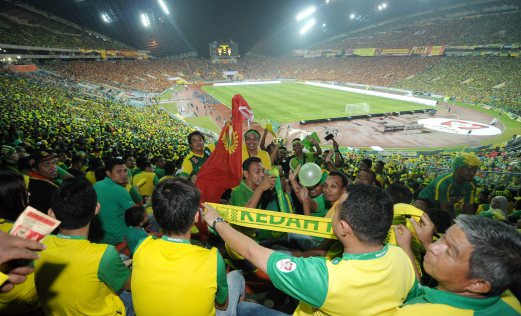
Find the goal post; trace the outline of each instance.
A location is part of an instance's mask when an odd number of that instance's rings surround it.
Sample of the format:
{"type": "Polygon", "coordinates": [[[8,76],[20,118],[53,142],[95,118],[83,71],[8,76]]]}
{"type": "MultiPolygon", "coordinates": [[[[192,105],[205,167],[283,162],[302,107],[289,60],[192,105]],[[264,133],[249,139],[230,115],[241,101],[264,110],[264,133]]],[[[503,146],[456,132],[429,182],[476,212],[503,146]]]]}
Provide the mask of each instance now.
{"type": "Polygon", "coordinates": [[[345,109],[345,113],[349,115],[349,116],[356,115],[360,115],[369,114],[370,112],[370,105],[366,103],[357,103],[353,104],[346,104],[345,109]]]}

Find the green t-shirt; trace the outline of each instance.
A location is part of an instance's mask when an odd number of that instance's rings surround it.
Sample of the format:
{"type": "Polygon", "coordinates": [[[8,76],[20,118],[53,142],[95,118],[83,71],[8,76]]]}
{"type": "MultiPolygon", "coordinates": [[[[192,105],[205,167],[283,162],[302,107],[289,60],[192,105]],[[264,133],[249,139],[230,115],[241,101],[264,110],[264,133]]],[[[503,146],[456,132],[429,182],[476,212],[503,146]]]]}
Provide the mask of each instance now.
{"type": "Polygon", "coordinates": [[[97,198],[100,205],[100,210],[98,215],[100,220],[102,229],[104,233],[100,243],[106,243],[114,245],[123,241],[126,233],[126,226],[124,218],[126,210],[134,205],[130,195],[123,186],[117,184],[109,178],[107,176],[105,179],[94,184],[94,188],[97,194],[97,198]]]}
{"type": "MultiPolygon", "coordinates": [[[[232,189],[232,191],[229,203],[230,205],[239,206],[245,206],[252,196],[253,196],[254,192],[253,190],[249,188],[243,180],[238,186],[232,189]]],[[[234,229],[235,228],[244,234],[252,238],[255,236],[255,228],[251,228],[233,225],[234,229]]]]}
{"type": "Polygon", "coordinates": [[[329,261],[322,257],[298,258],[283,253],[273,252],[268,259],[267,268],[267,273],[275,287],[301,302],[293,315],[311,315],[318,309],[324,314],[330,315],[341,314],[348,305],[352,315],[358,315],[357,311],[364,311],[363,315],[372,315],[388,313],[402,304],[406,297],[416,295],[417,283],[412,265],[406,254],[398,247],[387,245],[380,250],[371,253],[355,254],[344,253],[342,257],[329,261]],[[382,291],[386,288],[393,288],[393,291],[382,291]]]}
{"type": "Polygon", "coordinates": [[[159,167],[155,167],[155,172],[158,178],[159,179],[160,179],[165,176],[165,171],[164,169],[159,167]]]}
{"type": "Polygon", "coordinates": [[[324,217],[327,213],[328,212],[330,207],[330,203],[329,202],[325,200],[324,194],[322,194],[312,199],[317,203],[318,206],[316,211],[311,213],[312,216],[320,217],[324,217]]]}
{"type": "Polygon", "coordinates": [[[146,232],[143,228],[139,228],[131,226],[127,227],[126,235],[127,247],[133,255],[137,246],[140,241],[148,236],[146,232]]]}
{"type": "Polygon", "coordinates": [[[457,184],[454,179],[452,172],[450,172],[439,176],[432,180],[420,193],[418,197],[420,199],[427,200],[435,206],[439,206],[441,204],[448,204],[452,207],[454,203],[463,198],[465,204],[473,204],[476,191],[476,185],[474,181],[457,184]]]}
{"type": "Polygon", "coordinates": [[[401,307],[395,315],[397,316],[430,315],[443,315],[466,316],[476,315],[477,316],[512,316],[521,314],[521,306],[518,300],[514,297],[510,291],[505,292],[500,296],[496,296],[484,298],[473,298],[460,295],[453,293],[425,287],[421,287],[417,297],[408,298],[405,305],[401,307]]]}

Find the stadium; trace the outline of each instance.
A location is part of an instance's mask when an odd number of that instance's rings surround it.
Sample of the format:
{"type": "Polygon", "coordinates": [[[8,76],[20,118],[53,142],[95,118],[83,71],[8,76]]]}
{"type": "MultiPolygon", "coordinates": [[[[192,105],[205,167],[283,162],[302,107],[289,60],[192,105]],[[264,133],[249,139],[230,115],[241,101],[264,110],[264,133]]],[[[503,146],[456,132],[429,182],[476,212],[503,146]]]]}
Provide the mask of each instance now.
{"type": "MultiPolygon", "coordinates": [[[[491,231],[521,229],[521,3],[516,0],[283,0],[249,1],[171,0],[0,0],[0,231],[15,232],[29,206],[63,222],[43,243],[57,252],[43,251],[24,283],[18,284],[12,264],[0,264],[0,315],[112,314],[189,315],[308,315],[314,312],[331,315],[423,314],[413,308],[426,295],[427,291],[413,299],[410,279],[406,285],[411,291],[396,298],[382,294],[405,268],[374,282],[382,286],[341,298],[335,296],[349,287],[343,271],[332,267],[359,256],[347,250],[363,244],[362,257],[395,243],[411,260],[417,281],[437,293],[443,288],[455,295],[497,299],[487,310],[490,314],[521,315],[519,268],[506,269],[519,246],[519,234],[503,236],[514,240],[508,251],[495,244],[493,236],[479,244],[468,230],[486,227],[491,231]],[[488,261],[509,257],[483,279],[490,289],[460,288],[470,278],[442,277],[428,262],[439,237],[456,226],[473,248],[493,249],[488,261]],[[371,214],[392,198],[393,224],[412,231],[412,257],[392,226],[378,249],[363,239],[345,213],[358,194],[365,197],[357,205],[371,214]],[[214,279],[195,278],[196,261],[208,254],[193,249],[183,258],[176,258],[179,270],[162,270],[172,258],[157,251],[146,258],[137,250],[154,252],[156,242],[188,242],[217,252],[217,273],[203,264],[200,269],[214,279]],[[67,249],[49,240],[74,239],[80,235],[89,244],[67,249]],[[74,274],[80,271],[97,275],[98,290],[74,274]],[[71,265],[62,278],[47,270],[47,265],[71,265]],[[510,271],[499,291],[488,276],[510,271]],[[242,232],[246,239],[229,240],[228,227],[242,232]],[[476,218],[490,217],[474,227],[460,214],[476,218]],[[344,281],[343,285],[321,278],[328,273],[344,281]],[[434,227],[429,240],[422,239],[424,227],[434,227]],[[193,285],[210,281],[213,293],[193,285]],[[201,206],[187,214],[193,196],[201,206]],[[265,263],[255,254],[273,253],[265,263]],[[95,255],[85,256],[80,247],[89,247],[95,255]],[[98,208],[87,206],[89,198],[97,200],[98,208]],[[307,257],[321,257],[327,264],[319,264],[307,257]],[[299,266],[307,270],[292,274],[299,266]],[[394,299],[390,305],[376,303],[394,299]],[[345,307],[341,301],[357,302],[345,307]],[[95,303],[95,294],[105,302],[95,303]],[[108,244],[107,251],[95,247],[108,244]],[[185,260],[200,253],[195,261],[185,260]],[[71,289],[69,283],[85,290],[71,289]],[[150,275],[155,284],[145,282],[150,275]]],[[[480,313],[477,300],[458,305],[449,300],[439,304],[480,313]]],[[[368,235],[385,216],[373,214],[359,220],[358,225],[371,216],[373,224],[363,228],[368,235]]],[[[371,279],[355,266],[353,272],[360,280],[371,279]]],[[[439,309],[438,314],[450,314],[451,309],[439,309]]]]}

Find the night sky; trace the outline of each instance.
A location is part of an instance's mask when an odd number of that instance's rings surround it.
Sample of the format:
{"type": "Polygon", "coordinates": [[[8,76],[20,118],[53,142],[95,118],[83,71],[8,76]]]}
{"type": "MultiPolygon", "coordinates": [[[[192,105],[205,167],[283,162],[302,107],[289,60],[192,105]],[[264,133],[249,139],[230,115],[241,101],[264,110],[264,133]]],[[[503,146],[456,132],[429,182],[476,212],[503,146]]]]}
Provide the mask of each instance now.
{"type": "MultiPolygon", "coordinates": [[[[306,48],[314,43],[382,21],[398,18],[411,13],[424,12],[448,5],[469,4],[478,3],[480,0],[330,0],[328,5],[325,0],[164,0],[171,13],[168,17],[161,9],[157,0],[20,0],[22,2],[46,11],[139,49],[151,50],[153,55],[166,56],[195,51],[202,57],[208,57],[209,52],[208,43],[214,41],[227,41],[232,40],[238,43],[241,55],[247,53],[257,43],[263,43],[261,52],[266,55],[281,55],[297,48],[306,48]],[[318,24],[304,36],[298,32],[304,23],[295,21],[295,15],[311,5],[315,5],[318,9],[314,16],[318,24]],[[151,21],[151,26],[147,29],[142,26],[139,16],[141,12],[147,12],[151,21]],[[110,24],[103,23],[100,17],[101,12],[106,12],[114,21],[110,24]],[[379,12],[376,7],[384,2],[388,3],[388,9],[379,12]],[[359,16],[356,21],[348,19],[353,11],[359,16]]],[[[510,0],[497,0],[505,3],[510,0]]]]}

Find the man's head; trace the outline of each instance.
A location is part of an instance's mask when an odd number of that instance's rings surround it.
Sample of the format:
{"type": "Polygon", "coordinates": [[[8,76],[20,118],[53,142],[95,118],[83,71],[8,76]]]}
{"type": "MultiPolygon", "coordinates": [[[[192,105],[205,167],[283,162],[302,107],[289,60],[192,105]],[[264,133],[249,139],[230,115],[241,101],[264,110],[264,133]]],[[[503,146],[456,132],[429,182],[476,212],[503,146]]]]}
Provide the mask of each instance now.
{"type": "Polygon", "coordinates": [[[496,220],[478,216],[466,215],[460,215],[455,220],[455,224],[450,227],[442,238],[430,245],[424,259],[424,268],[428,274],[438,281],[440,289],[459,294],[464,293],[486,296],[492,296],[499,295],[512,285],[521,282],[521,235],[514,227],[496,220]]]}
{"type": "Polygon", "coordinates": [[[359,171],[355,181],[355,183],[358,183],[368,185],[375,185],[376,181],[376,176],[374,172],[372,170],[368,169],[361,169],[359,171]]]}
{"type": "Polygon", "coordinates": [[[164,170],[165,168],[165,175],[168,175],[173,176],[175,174],[176,170],[176,165],[174,161],[167,161],[169,162],[165,163],[164,170]]]}
{"type": "Polygon", "coordinates": [[[164,157],[162,156],[155,156],[152,161],[156,166],[160,168],[164,168],[166,162],[164,157]]]}
{"type": "Polygon", "coordinates": [[[383,161],[380,160],[376,162],[375,167],[375,171],[376,173],[380,173],[383,172],[383,171],[385,164],[383,161]]]}
{"type": "Polygon", "coordinates": [[[244,138],[246,146],[249,152],[250,151],[256,151],[261,137],[259,132],[253,129],[249,129],[244,135],[244,138]]]}
{"type": "Polygon", "coordinates": [[[147,221],[148,223],[148,215],[144,207],[136,205],[129,208],[125,211],[125,222],[127,226],[132,227],[142,227],[147,221]]]}
{"type": "Polygon", "coordinates": [[[346,187],[348,186],[349,180],[345,174],[335,171],[331,171],[327,177],[323,185],[323,193],[326,201],[333,203],[337,201],[342,195],[342,194],[346,192],[346,187]]]}
{"type": "Polygon", "coordinates": [[[41,176],[45,177],[49,179],[53,179],[57,177],[57,163],[58,161],[56,155],[42,151],[38,152],[32,154],[30,158],[29,163],[31,167],[31,170],[41,176]]]}
{"type": "Polygon", "coordinates": [[[295,155],[299,155],[302,154],[303,150],[303,144],[300,138],[295,138],[294,140],[293,138],[292,145],[293,152],[295,155]]]}
{"type": "Polygon", "coordinates": [[[147,157],[141,156],[143,157],[138,157],[138,158],[136,162],[137,167],[143,171],[151,172],[153,171],[151,162],[150,161],[147,157]]]}
{"type": "Polygon", "coordinates": [[[18,163],[19,155],[15,147],[4,145],[3,144],[0,148],[0,166],[4,164],[12,166],[16,166],[18,163]]]}
{"type": "Polygon", "coordinates": [[[115,158],[113,158],[108,160],[105,167],[106,169],[106,176],[116,183],[122,185],[126,184],[128,182],[127,167],[125,161],[121,159],[115,158]]]}
{"type": "Polygon", "coordinates": [[[367,158],[366,159],[362,159],[360,162],[359,167],[360,170],[370,170],[372,166],[372,160],[367,158]]]}
{"type": "Polygon", "coordinates": [[[127,156],[125,160],[127,168],[130,169],[134,169],[136,166],[136,161],[135,157],[130,155],[131,156],[127,156]]]}
{"type": "Polygon", "coordinates": [[[265,171],[260,158],[256,157],[250,157],[244,161],[242,165],[243,171],[243,175],[247,186],[251,188],[251,189],[255,189],[261,184],[265,177],[265,171]]]}
{"type": "Polygon", "coordinates": [[[204,135],[200,132],[198,131],[194,131],[188,135],[188,142],[190,147],[193,152],[199,153],[203,151],[205,146],[205,142],[204,144],[205,139],[204,135]]]}
{"type": "Polygon", "coordinates": [[[154,216],[162,230],[168,235],[182,235],[187,233],[193,224],[197,213],[200,199],[200,190],[191,182],[181,178],[169,179],[159,184],[155,189],[152,195],[152,205],[154,216]]]}
{"type": "Polygon", "coordinates": [[[366,245],[373,246],[381,245],[385,239],[391,226],[393,218],[393,201],[389,194],[382,189],[374,186],[355,184],[347,187],[348,196],[346,200],[341,204],[333,218],[333,226],[336,236],[342,239],[351,233],[357,240],[366,245]]]}
{"type": "Polygon", "coordinates": [[[477,170],[480,166],[481,162],[477,156],[472,153],[462,153],[454,158],[452,164],[455,179],[459,182],[468,182],[472,180],[476,174],[477,170]]]}
{"type": "Polygon", "coordinates": [[[65,181],[62,186],[55,191],[51,199],[50,210],[51,208],[50,214],[55,216],[59,220],[61,221],[60,227],[61,229],[72,230],[82,228],[88,225],[93,217],[99,209],[99,205],[97,202],[97,196],[92,184],[83,177],[76,177],[72,179],[65,181]]]}

